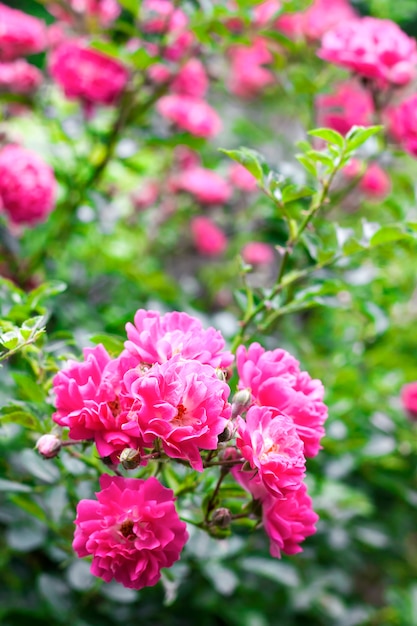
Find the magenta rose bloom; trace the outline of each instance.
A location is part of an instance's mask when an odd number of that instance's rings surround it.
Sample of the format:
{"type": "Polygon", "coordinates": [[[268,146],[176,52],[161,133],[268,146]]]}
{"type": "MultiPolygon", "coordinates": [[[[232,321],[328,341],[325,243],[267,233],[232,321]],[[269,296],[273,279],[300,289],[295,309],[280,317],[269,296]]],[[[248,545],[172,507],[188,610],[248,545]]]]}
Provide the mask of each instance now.
{"type": "Polygon", "coordinates": [[[395,140],[399,142],[405,151],[417,158],[417,94],[413,94],[397,106],[392,108],[387,111],[388,122],[390,131],[395,140]]]}
{"type": "Polygon", "coordinates": [[[224,253],[227,247],[227,238],[225,234],[211,219],[204,216],[196,216],[191,221],[190,226],[194,244],[199,253],[208,257],[217,257],[224,253]]]}
{"type": "Polygon", "coordinates": [[[0,63],[0,91],[4,91],[12,93],[23,94],[29,94],[37,90],[43,80],[43,76],[40,70],[23,59],[19,59],[11,62],[0,63]]]}
{"type": "Polygon", "coordinates": [[[201,137],[209,138],[219,133],[222,125],[219,117],[215,110],[203,99],[180,94],[172,94],[161,97],[158,101],[156,107],[161,116],[176,124],[180,129],[185,130],[191,134],[201,137]]]}
{"type": "Polygon", "coordinates": [[[367,126],[371,125],[373,120],[374,107],[370,93],[353,81],[349,81],[338,85],[332,93],[319,95],[316,99],[317,121],[317,126],[331,128],[344,135],[346,135],[354,125],[367,126]]]}
{"type": "Polygon", "coordinates": [[[66,41],[53,50],[49,59],[49,70],[53,78],[63,90],[67,98],[80,100],[87,105],[115,105],[126,85],[129,75],[127,68],[120,62],[98,51],[90,49],[80,42],[76,41],[66,41]]]}
{"type": "Polygon", "coordinates": [[[265,39],[257,37],[251,46],[243,45],[232,46],[229,51],[229,55],[231,59],[231,75],[228,84],[230,91],[237,96],[244,98],[250,98],[254,97],[275,81],[274,76],[264,65],[271,63],[273,60],[273,56],[269,50],[265,39]]]}
{"type": "Polygon", "coordinates": [[[194,360],[185,361],[178,355],[161,365],[157,364],[143,374],[133,369],[125,375],[125,382],[132,397],[138,400],[140,406],[134,419],[123,427],[134,435],[142,437],[146,446],[152,446],[156,438],[161,439],[163,450],[169,457],[188,460],[194,469],[202,471],[203,467],[200,450],[216,450],[218,443],[218,436],[223,432],[231,414],[231,406],[228,402],[229,386],[218,378],[213,367],[194,360]]]}
{"type": "Polygon", "coordinates": [[[56,182],[53,171],[35,152],[14,144],[9,144],[0,150],[0,197],[3,205],[3,209],[8,215],[11,221],[16,224],[23,224],[34,225],[45,220],[55,206],[56,182]]]}
{"type": "Polygon", "coordinates": [[[344,21],[324,35],[318,55],[323,59],[346,68],[363,76],[377,81],[382,86],[393,85],[404,85],[410,82],[414,76],[417,60],[416,41],[408,36],[392,21],[369,17],[344,21]]]}
{"type": "Polygon", "coordinates": [[[401,400],[404,408],[412,419],[415,420],[417,419],[417,381],[406,384],[402,387],[401,392],[401,400]]]}
{"type": "Polygon", "coordinates": [[[183,170],[173,181],[174,189],[186,191],[194,196],[197,201],[204,205],[217,204],[224,204],[229,200],[232,194],[232,189],[225,179],[214,171],[200,166],[196,166],[183,170]]]}
{"type": "Polygon", "coordinates": [[[281,552],[291,555],[303,551],[299,544],[305,540],[305,538],[317,532],[315,526],[319,516],[313,511],[311,498],[307,495],[307,489],[304,482],[297,491],[290,492],[285,499],[277,499],[270,496],[265,499],[263,503],[263,523],[265,531],[270,539],[270,552],[272,557],[281,558],[281,552]]]}
{"type": "Polygon", "coordinates": [[[238,423],[236,444],[245,460],[249,462],[252,469],[257,470],[259,478],[266,488],[270,492],[276,497],[285,497],[288,492],[298,489],[305,475],[305,460],[303,451],[304,446],[291,419],[273,408],[252,406],[248,411],[245,420],[238,418],[238,423]]]}
{"type": "Polygon", "coordinates": [[[116,359],[111,359],[103,346],[99,345],[93,348],[84,348],[84,362],[69,361],[66,368],[57,373],[52,381],[56,398],[55,403],[57,410],[53,415],[54,421],[63,427],[69,427],[69,436],[75,440],[94,439],[99,453],[103,457],[111,456],[114,462],[118,462],[117,456],[125,447],[141,448],[142,442],[138,437],[132,438],[122,427],[135,411],[134,400],[127,392],[123,384],[123,374],[137,363],[124,354],[116,359]]]}
{"type": "Polygon", "coordinates": [[[74,18],[74,13],[78,15],[87,15],[98,20],[103,26],[107,26],[110,24],[117,18],[121,11],[121,7],[117,1],[118,0],[69,0],[68,4],[72,11],[68,11],[62,6],[58,4],[48,7],[48,10],[59,19],[69,22],[72,22],[74,18]]]}
{"type": "Polygon", "coordinates": [[[44,50],[47,44],[47,31],[46,27],[42,21],[21,11],[13,9],[5,5],[0,3],[0,60],[5,61],[9,61],[44,50]]]}
{"type": "Polygon", "coordinates": [[[100,477],[101,492],[96,493],[97,500],[81,500],[77,507],[76,528],[72,547],[79,557],[93,556],[90,573],[108,582],[114,579],[126,587],[136,589],[155,585],[161,577],[161,568],[169,567],[180,558],[180,554],[188,538],[185,523],[181,521],[175,508],[173,492],[161,485],[154,476],[144,480],[132,478],[112,477],[106,474],[100,477]]]}
{"type": "Polygon", "coordinates": [[[237,353],[237,366],[239,377],[239,389],[248,388],[253,396],[253,402],[261,406],[274,407],[292,419],[297,430],[299,436],[304,443],[304,454],[308,457],[314,457],[320,449],[320,440],[325,433],[323,425],[327,417],[327,406],[323,403],[324,391],[321,381],[312,379],[307,372],[300,371],[298,362],[294,357],[284,350],[265,351],[258,343],[252,343],[248,350],[243,346],[239,346],[237,353]]]}
{"type": "Polygon", "coordinates": [[[203,364],[209,364],[214,367],[226,368],[233,362],[233,355],[229,352],[224,350],[225,342],[220,332],[211,327],[204,329],[199,320],[185,313],[173,311],[161,316],[159,312],[139,309],[134,316],[134,324],[128,323],[126,327],[128,340],[125,344],[126,349],[141,362],[149,364],[162,363],[168,360],[175,354],[181,354],[183,359],[196,360],[203,364]]]}

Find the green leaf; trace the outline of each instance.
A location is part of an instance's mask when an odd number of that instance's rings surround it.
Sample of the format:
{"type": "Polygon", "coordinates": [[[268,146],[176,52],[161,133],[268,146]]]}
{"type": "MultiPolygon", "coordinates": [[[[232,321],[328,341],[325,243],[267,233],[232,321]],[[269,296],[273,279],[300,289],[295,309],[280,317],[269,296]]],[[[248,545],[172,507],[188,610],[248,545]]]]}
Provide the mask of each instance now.
{"type": "Polygon", "coordinates": [[[256,179],[258,181],[262,182],[264,178],[264,174],[268,173],[269,169],[265,162],[263,157],[257,151],[242,147],[237,150],[230,150],[220,149],[220,151],[245,167],[256,179]]]}
{"type": "Polygon", "coordinates": [[[309,135],[320,138],[326,141],[334,144],[343,149],[345,145],[345,141],[344,137],[337,132],[333,130],[326,128],[318,128],[308,132],[309,135]]]}
{"type": "Polygon", "coordinates": [[[348,151],[354,151],[365,143],[367,139],[376,134],[385,128],[382,126],[375,126],[367,127],[357,126],[353,126],[350,130],[346,136],[347,146],[348,151]]]}
{"type": "Polygon", "coordinates": [[[51,281],[44,283],[30,292],[27,299],[28,304],[32,309],[36,309],[44,300],[48,298],[59,294],[66,290],[67,286],[64,282],[60,281],[51,281]]]}
{"type": "Polygon", "coordinates": [[[370,239],[370,246],[373,247],[383,244],[392,242],[407,238],[410,236],[409,234],[404,231],[401,225],[390,225],[388,226],[384,226],[375,233],[370,239]]]}
{"type": "Polygon", "coordinates": [[[0,478],[0,492],[21,492],[28,493],[32,491],[32,489],[30,486],[20,483],[0,478]]]}
{"type": "Polygon", "coordinates": [[[97,344],[102,344],[110,354],[118,356],[122,351],[124,347],[123,339],[115,335],[107,334],[101,333],[103,334],[97,334],[90,337],[90,342],[97,344]]]}
{"type": "Polygon", "coordinates": [[[35,416],[28,412],[23,410],[16,409],[9,411],[10,410],[4,411],[8,407],[3,407],[0,412],[0,422],[7,423],[17,424],[24,427],[29,429],[39,431],[40,427],[39,420],[35,416]]]}
{"type": "Polygon", "coordinates": [[[317,172],[316,163],[311,161],[311,159],[307,156],[302,154],[299,154],[295,155],[297,159],[311,175],[315,178],[317,178],[317,172]]]}

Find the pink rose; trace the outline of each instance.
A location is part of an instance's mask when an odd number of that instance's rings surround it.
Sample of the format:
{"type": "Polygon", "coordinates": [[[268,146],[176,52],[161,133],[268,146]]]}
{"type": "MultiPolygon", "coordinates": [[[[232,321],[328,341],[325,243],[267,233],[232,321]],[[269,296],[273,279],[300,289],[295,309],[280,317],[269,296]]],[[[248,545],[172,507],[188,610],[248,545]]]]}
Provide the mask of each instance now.
{"type": "Polygon", "coordinates": [[[318,520],[318,515],[313,511],[311,498],[308,496],[305,484],[302,484],[298,490],[290,492],[285,499],[278,499],[270,496],[263,501],[263,523],[265,531],[270,539],[270,552],[272,557],[281,558],[281,552],[291,555],[303,551],[299,544],[307,537],[315,533],[316,531],[315,525],[318,520]]]}
{"type": "Polygon", "coordinates": [[[147,33],[160,34],[168,32],[184,30],[188,24],[188,19],[185,13],[180,9],[175,7],[171,0],[144,0],[141,9],[144,13],[142,23],[143,31],[147,33]]]}
{"type": "Polygon", "coordinates": [[[72,41],[66,41],[51,52],[49,60],[49,70],[53,78],[64,91],[67,98],[72,99],[78,99],[89,105],[95,104],[108,105],[116,104],[127,83],[129,75],[128,70],[118,61],[96,50],[90,49],[80,42],[72,41]]]}
{"type": "Polygon", "coordinates": [[[185,191],[193,195],[197,201],[204,205],[211,204],[224,204],[229,200],[232,194],[232,190],[227,182],[217,173],[209,169],[197,166],[183,170],[173,181],[175,185],[176,189],[185,191]]]}
{"type": "Polygon", "coordinates": [[[257,181],[253,175],[242,165],[238,163],[233,163],[229,170],[229,179],[232,184],[237,188],[243,191],[248,192],[254,192],[257,188],[257,181]]]}
{"type": "Polygon", "coordinates": [[[410,82],[415,74],[415,67],[417,62],[416,41],[408,36],[392,21],[368,17],[344,21],[324,35],[318,55],[323,59],[346,68],[363,76],[377,81],[380,86],[395,85],[404,85],[410,82]]]}
{"type": "Polygon", "coordinates": [[[388,121],[389,129],[394,138],[400,143],[404,150],[413,156],[417,158],[417,94],[414,94],[395,107],[388,110],[386,116],[388,121]]]}
{"type": "Polygon", "coordinates": [[[15,61],[0,63],[0,91],[5,91],[20,94],[29,94],[37,90],[42,82],[43,76],[40,70],[23,59],[19,59],[15,61]]]}
{"type": "Polygon", "coordinates": [[[164,117],[175,124],[181,129],[185,130],[194,135],[209,138],[219,133],[221,129],[221,122],[219,116],[209,104],[202,99],[178,94],[172,94],[163,97],[158,100],[156,107],[159,113],[164,117]]]}
{"type": "Polygon", "coordinates": [[[187,360],[194,359],[203,364],[209,364],[213,367],[227,368],[233,361],[233,355],[229,352],[224,350],[225,342],[220,332],[211,327],[204,329],[199,320],[185,313],[173,311],[161,316],[159,312],[140,309],[135,313],[134,324],[128,323],[126,327],[128,339],[125,343],[126,350],[140,362],[149,364],[164,363],[176,354],[181,354],[182,358],[187,360]]]}
{"type": "Polygon", "coordinates": [[[112,477],[106,474],[100,477],[101,492],[96,493],[97,500],[82,500],[78,503],[73,548],[79,557],[92,556],[91,573],[109,582],[114,579],[126,587],[136,589],[155,585],[161,577],[161,568],[169,567],[180,558],[180,554],[188,538],[185,523],[180,520],[175,508],[173,492],[161,485],[154,476],[144,480],[134,478],[112,477]]]}
{"type": "Polygon", "coordinates": [[[114,462],[118,462],[118,455],[125,447],[142,448],[142,442],[138,437],[132,438],[129,433],[123,430],[122,426],[135,415],[135,400],[128,393],[123,384],[123,376],[131,368],[136,366],[137,361],[125,353],[116,359],[111,359],[103,346],[99,345],[93,348],[84,349],[84,362],[69,361],[66,368],[57,373],[52,381],[56,398],[55,403],[57,410],[53,415],[54,421],[63,427],[68,427],[70,437],[75,440],[94,439],[100,456],[104,457],[111,456],[114,462]]]}
{"type": "Polygon", "coordinates": [[[250,98],[255,96],[267,86],[274,82],[274,77],[270,70],[267,69],[262,65],[271,63],[273,59],[272,55],[268,49],[266,40],[262,38],[257,37],[251,46],[243,45],[232,46],[229,51],[229,55],[231,59],[231,76],[229,82],[229,88],[231,92],[240,97],[245,98],[250,98]]]}
{"type": "Polygon", "coordinates": [[[36,18],[18,10],[9,7],[0,3],[0,60],[5,61],[9,61],[44,50],[47,45],[47,30],[45,24],[36,18]]]}
{"type": "Polygon", "coordinates": [[[403,386],[401,390],[401,398],[402,404],[404,408],[412,419],[415,420],[417,419],[417,382],[412,382],[403,386]]]}
{"type": "Polygon", "coordinates": [[[281,15],[276,21],[276,27],[289,37],[295,39],[319,40],[327,31],[339,24],[356,17],[356,13],[347,0],[314,0],[310,7],[302,12],[281,15]]]}
{"type": "MultiPolygon", "coordinates": [[[[113,22],[119,15],[121,11],[121,7],[117,1],[118,0],[69,0],[68,4],[69,4],[72,11],[80,15],[87,15],[97,19],[103,26],[107,26],[113,22]]],[[[58,4],[56,5],[48,6],[48,10],[58,18],[67,22],[71,22],[73,19],[73,15],[71,11],[66,11],[64,7],[58,4]]]]}
{"type": "Polygon", "coordinates": [[[307,372],[300,371],[298,361],[284,350],[265,351],[258,343],[252,343],[247,351],[244,346],[239,346],[237,350],[237,366],[239,377],[239,389],[247,388],[251,390],[255,403],[261,406],[273,407],[292,418],[300,438],[304,443],[304,452],[307,457],[314,457],[320,451],[320,440],[325,433],[323,425],[327,417],[327,407],[323,402],[324,390],[321,381],[312,379],[307,372]]]}
{"type": "Polygon", "coordinates": [[[273,263],[275,260],[275,255],[272,247],[268,244],[261,242],[257,242],[253,241],[246,244],[242,250],[241,254],[244,261],[249,264],[254,265],[267,265],[273,263]]]}
{"type": "Polygon", "coordinates": [[[260,480],[267,490],[276,497],[283,498],[290,492],[298,489],[305,475],[305,460],[303,452],[304,446],[290,417],[282,414],[274,408],[253,406],[247,412],[245,420],[239,417],[238,422],[236,445],[253,470],[257,471],[260,480]]]}
{"type": "Polygon", "coordinates": [[[218,256],[224,253],[227,247],[227,238],[223,231],[209,218],[203,216],[199,216],[192,219],[191,224],[191,231],[195,245],[200,254],[212,257],[218,256]]]}
{"type": "Polygon", "coordinates": [[[138,401],[139,407],[135,421],[125,425],[125,429],[142,438],[147,447],[152,446],[156,438],[160,439],[164,451],[169,457],[183,459],[189,461],[192,467],[198,471],[203,471],[203,467],[200,450],[216,450],[218,443],[218,436],[222,433],[231,414],[231,406],[227,401],[230,390],[227,384],[220,380],[212,366],[203,364],[195,360],[185,361],[178,355],[161,365],[157,364],[143,374],[134,369],[126,374],[125,381],[131,396],[138,401]]]}
{"type": "Polygon", "coordinates": [[[209,82],[206,71],[200,60],[194,58],[186,62],[181,68],[171,85],[172,92],[197,98],[203,98],[207,91],[209,82]]]}
{"type": "Polygon", "coordinates": [[[373,119],[374,109],[372,98],[369,92],[361,88],[356,82],[350,81],[338,85],[332,93],[319,95],[316,99],[317,121],[317,126],[332,128],[345,136],[354,125],[368,126],[372,124],[373,119]]]}
{"type": "Polygon", "coordinates": [[[3,205],[2,209],[7,213],[11,221],[16,224],[24,223],[32,226],[45,220],[55,206],[56,188],[56,182],[53,171],[36,153],[17,145],[9,144],[0,150],[0,197],[3,205]]]}

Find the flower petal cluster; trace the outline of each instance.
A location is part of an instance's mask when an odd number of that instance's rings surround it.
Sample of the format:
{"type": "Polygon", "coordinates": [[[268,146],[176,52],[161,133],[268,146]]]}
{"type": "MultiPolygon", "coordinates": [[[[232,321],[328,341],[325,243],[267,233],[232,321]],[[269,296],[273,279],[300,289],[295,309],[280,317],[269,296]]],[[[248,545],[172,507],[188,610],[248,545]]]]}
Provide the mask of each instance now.
{"type": "Polygon", "coordinates": [[[228,175],[230,181],[232,185],[241,190],[247,192],[254,192],[257,188],[257,180],[245,167],[238,163],[232,163],[229,170],[228,175]]]}
{"type": "Polygon", "coordinates": [[[149,364],[162,363],[168,360],[176,354],[180,354],[184,360],[196,360],[203,364],[208,364],[214,367],[227,368],[233,361],[233,355],[229,352],[224,350],[225,342],[220,332],[212,327],[204,329],[200,321],[185,313],[173,311],[161,316],[159,312],[149,310],[139,309],[134,316],[134,324],[128,323],[126,327],[128,339],[124,347],[141,362],[149,364]]]}
{"type": "Polygon", "coordinates": [[[126,374],[125,380],[131,396],[139,401],[140,407],[137,412],[137,421],[126,424],[125,428],[142,438],[147,447],[153,446],[156,438],[160,439],[164,451],[169,457],[188,460],[193,468],[199,471],[204,470],[199,449],[216,450],[218,443],[218,436],[222,433],[231,414],[231,406],[228,402],[229,386],[218,378],[212,366],[203,364],[196,360],[184,360],[178,355],[161,364],[157,364],[144,374],[132,370],[126,374]]]}
{"type": "Polygon", "coordinates": [[[0,63],[0,91],[5,91],[18,94],[29,94],[37,90],[43,80],[43,76],[39,69],[34,66],[23,59],[19,59],[14,61],[0,63]]]}
{"type": "Polygon", "coordinates": [[[191,232],[193,237],[194,245],[200,254],[210,257],[216,257],[224,253],[227,247],[227,238],[225,234],[210,218],[203,216],[197,216],[191,220],[191,232]]]}
{"type": "Polygon", "coordinates": [[[285,499],[281,500],[271,497],[267,497],[263,503],[263,521],[264,529],[270,540],[270,552],[273,557],[280,558],[282,552],[289,555],[300,553],[302,549],[299,544],[305,540],[305,538],[315,533],[316,531],[315,525],[318,520],[318,515],[313,511],[311,499],[307,493],[307,488],[303,482],[298,490],[290,492],[285,499]]]}
{"type": "Polygon", "coordinates": [[[50,6],[48,6],[48,10],[59,19],[68,22],[72,22],[74,17],[73,13],[80,15],[86,15],[97,19],[100,24],[107,26],[113,22],[119,15],[121,11],[121,7],[117,0],[69,0],[68,4],[71,10],[72,11],[67,11],[64,6],[58,4],[50,6]]]}
{"type": "Polygon", "coordinates": [[[229,55],[231,59],[231,76],[229,82],[229,88],[231,92],[240,97],[245,98],[250,98],[255,96],[269,85],[274,82],[274,77],[270,70],[264,67],[264,65],[272,62],[273,58],[269,50],[265,39],[257,37],[251,46],[243,45],[233,46],[229,51],[229,55]]]}
{"type": "Polygon", "coordinates": [[[131,418],[131,414],[134,409],[134,399],[130,397],[123,385],[123,373],[135,364],[130,357],[123,354],[118,359],[112,359],[101,344],[93,348],[84,348],[84,362],[69,361],[66,368],[57,373],[52,381],[56,399],[55,403],[57,410],[53,415],[54,421],[63,427],[69,427],[69,436],[75,440],[94,439],[99,453],[103,457],[111,456],[117,463],[117,454],[127,447],[142,447],[142,441],[121,428],[131,418]]]}
{"type": "Polygon", "coordinates": [[[284,33],[290,38],[295,39],[320,40],[325,33],[339,24],[356,17],[356,13],[350,4],[348,0],[315,0],[305,11],[281,15],[275,22],[276,28],[284,33]]]}
{"type": "Polygon", "coordinates": [[[323,424],[327,418],[327,407],[323,402],[324,390],[321,381],[311,378],[307,372],[300,371],[298,361],[286,351],[281,349],[266,351],[257,343],[252,343],[247,351],[243,345],[237,349],[237,365],[239,377],[239,388],[246,388],[250,390],[255,404],[262,406],[274,407],[292,419],[299,435],[305,446],[304,452],[306,457],[314,457],[320,449],[320,440],[324,434],[323,424]]]}
{"type": "Polygon", "coordinates": [[[23,12],[0,3],[0,61],[9,61],[44,50],[47,45],[47,31],[44,23],[40,20],[23,12]]]}
{"type": "Polygon", "coordinates": [[[56,180],[52,170],[35,152],[14,144],[9,144],[0,150],[0,199],[2,203],[2,208],[7,214],[11,221],[16,224],[23,224],[34,225],[45,220],[55,206],[56,188],[56,180]]]}
{"type": "Polygon", "coordinates": [[[120,62],[98,51],[89,48],[80,41],[64,41],[51,52],[49,60],[49,70],[52,77],[63,90],[68,99],[77,99],[88,105],[98,104],[103,105],[112,105],[116,104],[127,83],[129,74],[127,68],[120,62]]]}
{"type": "Polygon", "coordinates": [[[299,489],[301,483],[305,476],[305,467],[304,446],[290,417],[283,415],[277,410],[270,407],[264,407],[252,406],[247,413],[245,419],[238,418],[237,438],[236,443],[241,452],[244,459],[249,462],[251,468],[258,471],[259,478],[266,489],[276,497],[283,498],[290,492],[299,489]]]}
{"type": "Polygon", "coordinates": [[[417,381],[406,384],[402,387],[401,392],[401,398],[402,404],[404,408],[407,412],[411,419],[416,420],[417,418],[417,381]]]}
{"type": "Polygon", "coordinates": [[[332,93],[319,95],[316,99],[317,123],[318,127],[326,127],[331,128],[344,135],[346,135],[354,125],[369,126],[373,122],[374,106],[372,100],[371,94],[357,83],[353,81],[350,81],[339,84],[332,93]]]}
{"type": "Polygon", "coordinates": [[[144,480],[132,478],[112,477],[106,474],[100,478],[101,491],[96,494],[98,500],[81,500],[77,506],[76,527],[73,544],[73,548],[79,557],[92,556],[91,573],[109,582],[113,579],[129,588],[138,589],[156,584],[161,576],[161,568],[169,567],[180,558],[180,554],[188,538],[185,523],[180,520],[175,508],[173,492],[161,485],[154,476],[144,480]]]}
{"type": "Polygon", "coordinates": [[[214,171],[200,166],[196,166],[185,169],[175,177],[173,183],[176,189],[182,190],[187,192],[194,196],[198,202],[205,205],[218,204],[224,204],[229,200],[232,194],[232,190],[227,181],[214,171]]]}
{"type": "Polygon", "coordinates": [[[411,156],[417,157],[417,94],[414,94],[403,101],[399,105],[388,110],[387,115],[390,133],[411,156]]]}
{"type": "Polygon", "coordinates": [[[222,125],[219,117],[215,110],[203,99],[179,94],[169,94],[159,99],[157,103],[156,107],[161,116],[176,124],[179,128],[185,130],[194,135],[207,138],[212,137],[219,133],[222,125]]]}
{"type": "Polygon", "coordinates": [[[396,85],[407,85],[415,75],[417,60],[417,45],[415,40],[409,37],[393,21],[369,17],[364,18],[344,21],[324,35],[318,55],[323,59],[346,68],[363,76],[376,81],[379,86],[396,85]]]}

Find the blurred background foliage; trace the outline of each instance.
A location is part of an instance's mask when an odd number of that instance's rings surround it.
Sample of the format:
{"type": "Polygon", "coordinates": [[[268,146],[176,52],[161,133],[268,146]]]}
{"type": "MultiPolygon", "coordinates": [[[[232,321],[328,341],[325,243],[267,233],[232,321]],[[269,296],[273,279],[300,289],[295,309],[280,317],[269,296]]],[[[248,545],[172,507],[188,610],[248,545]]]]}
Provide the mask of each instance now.
{"type": "MultiPolygon", "coordinates": [[[[46,223],[25,231],[17,241],[4,240],[12,270],[0,284],[2,314],[11,350],[18,348],[1,371],[0,458],[0,623],[5,626],[52,623],[76,626],[112,626],[118,624],[253,626],[417,626],[417,441],[414,423],[407,419],[398,397],[403,384],[417,379],[417,253],[414,239],[401,239],[358,253],[348,262],[322,269],[296,289],[316,289],[315,305],[282,317],[264,334],[255,331],[252,337],[268,348],[283,347],[291,351],[312,376],[323,380],[330,416],[321,454],[308,462],[309,488],[320,517],[317,534],[305,541],[303,554],[277,561],[269,557],[266,537],[241,533],[219,542],[195,530],[182,558],[157,587],[138,592],[92,579],[88,563],[76,559],[69,548],[77,499],[90,496],[96,488],[97,471],[66,449],[53,463],[41,459],[33,449],[38,435],[51,429],[51,376],[68,355],[78,355],[93,337],[108,334],[115,347],[137,308],[177,309],[196,314],[232,339],[242,313],[233,294],[242,289],[242,265],[238,258],[243,245],[254,238],[276,246],[285,245],[286,227],[274,204],[264,194],[235,194],[229,207],[216,216],[230,239],[226,255],[211,260],[197,255],[187,225],[199,207],[185,194],[172,200],[176,205],[162,217],[159,204],[144,214],[134,209],[130,195],[149,178],[164,181],[175,166],[175,146],[187,145],[198,151],[205,166],[226,173],[231,161],[217,148],[234,149],[244,145],[262,152],[272,169],[301,185],[309,183],[305,173],[295,159],[296,145],[315,124],[314,98],[345,73],[323,64],[309,46],[288,44],[288,54],[275,56],[276,85],[256,100],[239,101],[224,88],[224,68],[216,55],[217,48],[240,38],[230,32],[228,41],[209,43],[216,20],[201,17],[194,28],[206,50],[214,74],[211,101],[222,117],[225,131],[213,142],[173,132],[152,115],[134,120],[120,137],[107,166],[91,185],[85,185],[107,148],[114,112],[103,111],[85,121],[78,105],[65,100],[49,85],[45,87],[28,115],[2,119],[9,132],[21,136],[53,165],[60,184],[60,205],[46,223]],[[13,269],[13,258],[25,261],[13,269]]],[[[331,223],[357,231],[362,220],[384,224],[417,221],[415,178],[417,169],[410,156],[387,156],[393,191],[383,202],[369,201],[355,190],[341,203],[336,202],[318,224],[324,239],[331,223]]],[[[411,35],[417,34],[417,4],[412,0],[354,2],[362,14],[394,19],[411,35]]],[[[6,3],[50,22],[54,20],[38,1],[18,0],[6,3]]],[[[311,248],[298,251],[294,263],[312,264],[311,248]]],[[[252,281],[264,288],[272,278],[251,273],[252,281]]],[[[385,150],[374,138],[367,144],[368,154],[385,150]]],[[[125,39],[115,28],[112,44],[123,48],[125,39]]],[[[38,55],[33,62],[44,68],[45,55],[38,55]]],[[[305,209],[304,199],[296,201],[295,211],[305,209]]],[[[171,200],[166,188],[160,202],[171,200]]]]}

